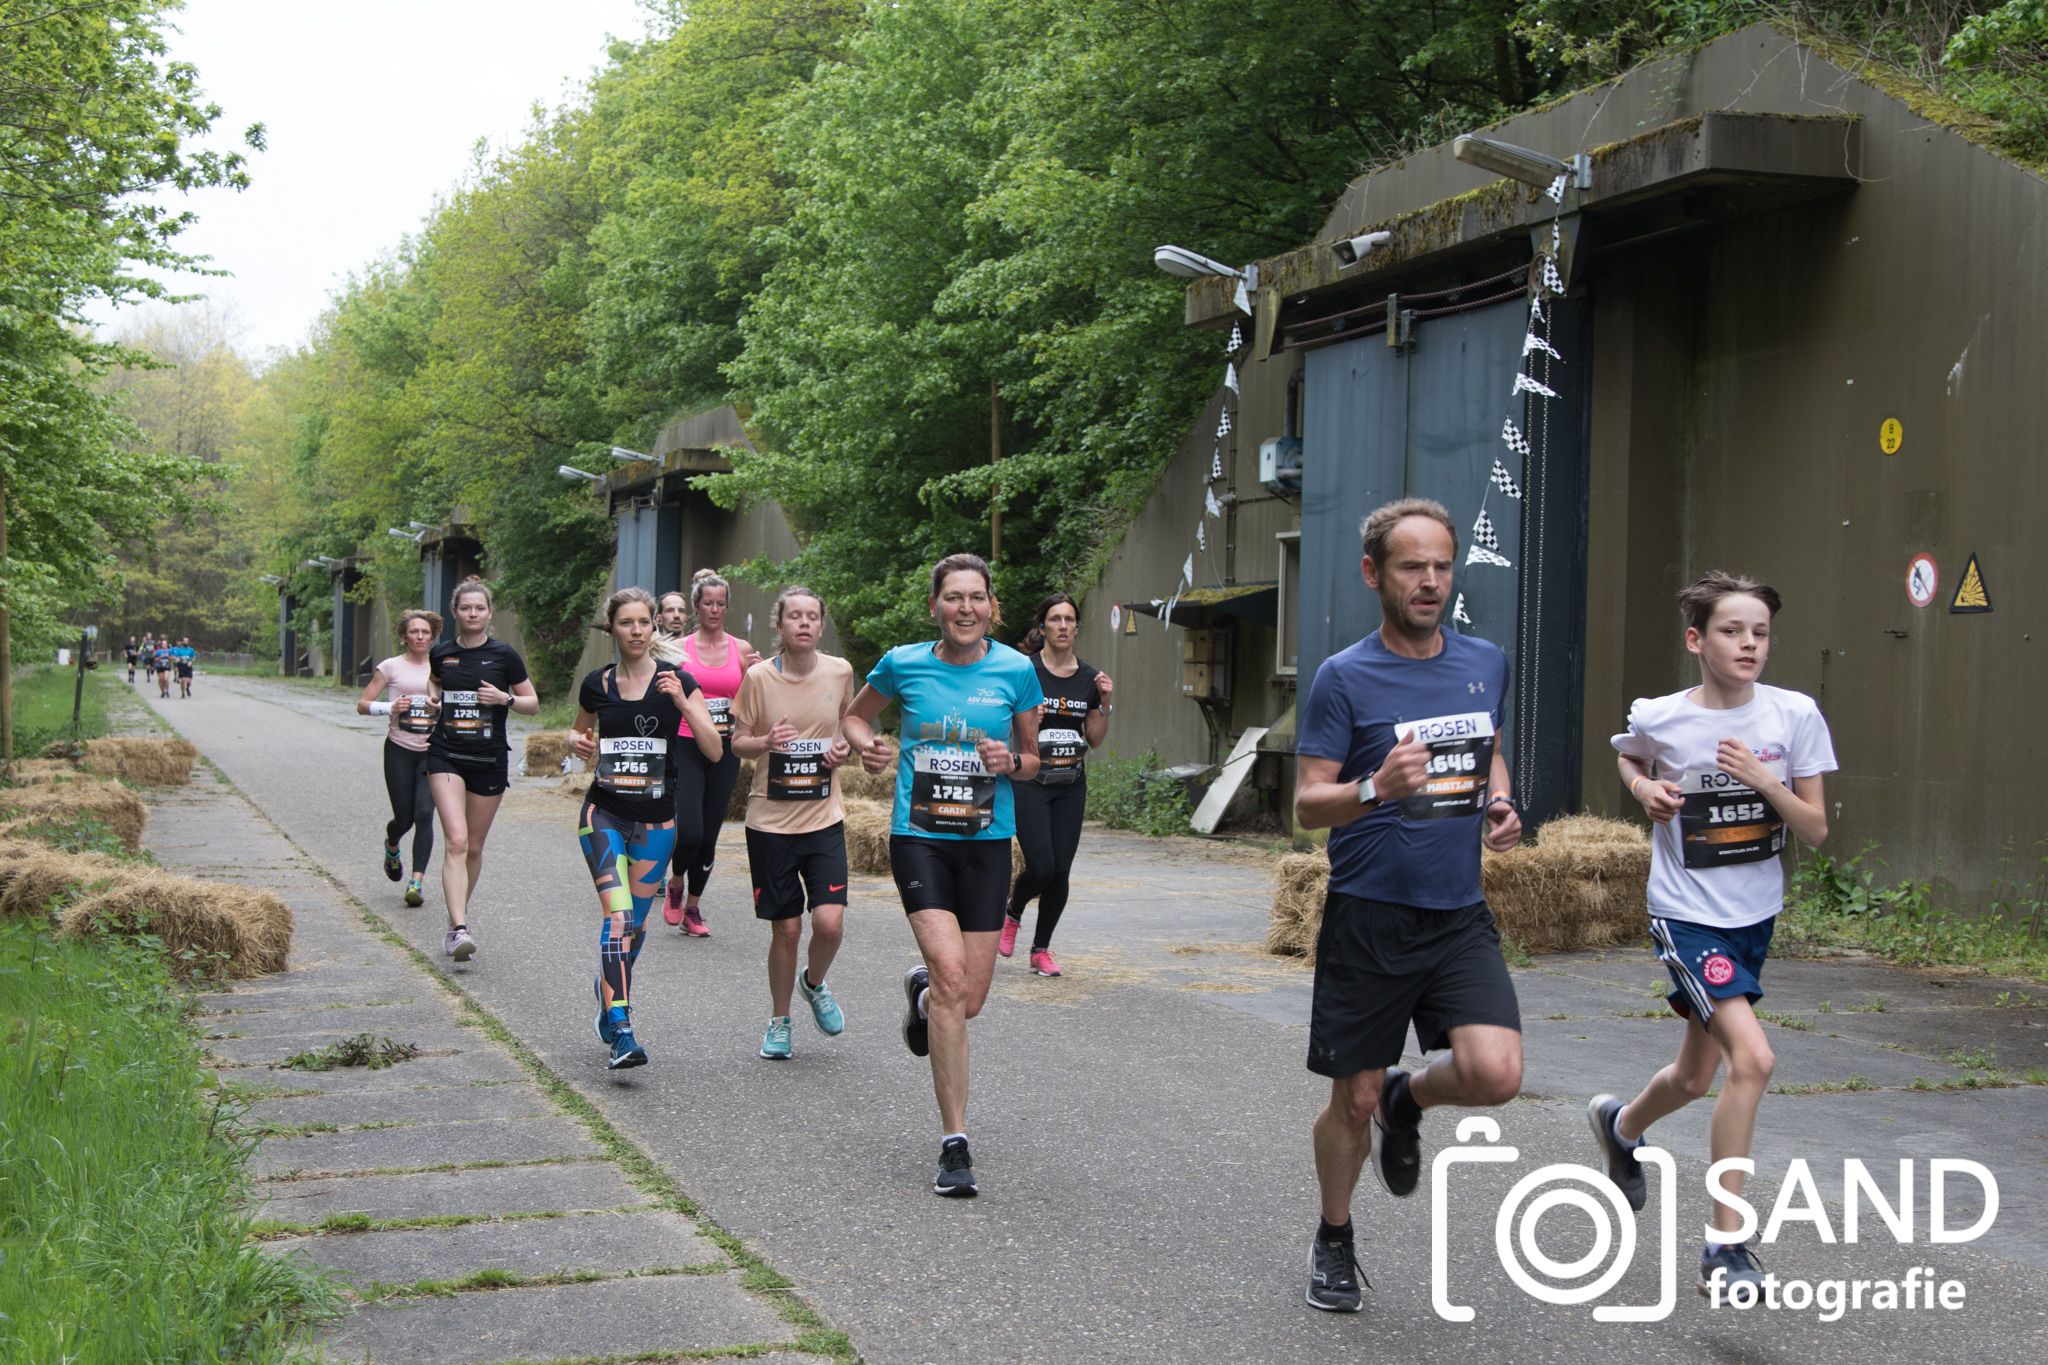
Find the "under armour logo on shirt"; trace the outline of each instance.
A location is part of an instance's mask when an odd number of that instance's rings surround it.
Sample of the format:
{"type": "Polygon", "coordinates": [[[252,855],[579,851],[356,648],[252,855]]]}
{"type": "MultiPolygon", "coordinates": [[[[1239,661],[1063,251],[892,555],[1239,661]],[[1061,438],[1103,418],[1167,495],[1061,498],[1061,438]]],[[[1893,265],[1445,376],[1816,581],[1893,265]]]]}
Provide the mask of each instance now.
{"type": "Polygon", "coordinates": [[[1482,681],[1473,681],[1468,683],[1468,694],[1473,693],[1482,693],[1486,691],[1486,684],[1482,681]]]}

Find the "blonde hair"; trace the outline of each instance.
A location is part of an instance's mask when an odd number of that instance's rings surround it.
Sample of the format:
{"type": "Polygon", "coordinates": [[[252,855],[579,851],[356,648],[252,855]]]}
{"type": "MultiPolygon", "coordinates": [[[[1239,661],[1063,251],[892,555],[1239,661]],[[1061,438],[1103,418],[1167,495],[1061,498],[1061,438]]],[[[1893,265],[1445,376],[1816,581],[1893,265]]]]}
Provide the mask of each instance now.
{"type": "Polygon", "coordinates": [[[487,583],[480,576],[470,575],[457,584],[450,598],[451,611],[466,595],[477,594],[483,597],[488,607],[494,610],[494,600],[492,592],[487,583]]]}
{"type": "Polygon", "coordinates": [[[706,567],[700,569],[693,574],[689,591],[689,600],[693,614],[700,609],[702,596],[705,591],[712,588],[726,588],[730,601],[730,586],[727,580],[714,569],[706,567]]]}
{"type": "Polygon", "coordinates": [[[820,594],[801,584],[791,584],[784,587],[777,595],[771,609],[771,626],[777,638],[777,645],[781,647],[781,627],[787,602],[794,597],[807,597],[817,602],[822,617],[825,605],[820,594]]]}
{"type": "MultiPolygon", "coordinates": [[[[619,612],[625,605],[638,604],[648,608],[651,625],[659,616],[658,600],[646,590],[637,586],[628,586],[617,590],[608,597],[604,606],[605,622],[604,629],[611,634],[619,612]]],[[[685,657],[679,641],[655,629],[651,633],[650,652],[659,662],[677,664],[685,657]]]]}
{"type": "Polygon", "coordinates": [[[411,623],[420,620],[427,622],[435,636],[439,636],[443,628],[443,619],[438,613],[422,608],[412,608],[403,612],[397,623],[398,638],[403,641],[411,623]]]}

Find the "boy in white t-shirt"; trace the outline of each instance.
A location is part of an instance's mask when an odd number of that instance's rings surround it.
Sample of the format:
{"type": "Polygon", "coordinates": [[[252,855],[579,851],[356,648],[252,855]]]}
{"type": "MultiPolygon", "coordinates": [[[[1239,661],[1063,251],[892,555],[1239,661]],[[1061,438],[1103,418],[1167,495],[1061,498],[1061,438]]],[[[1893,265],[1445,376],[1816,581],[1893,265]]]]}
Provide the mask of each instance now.
{"type": "MultiPolygon", "coordinates": [[[[1650,1125],[1708,1093],[1724,1060],[1728,1071],[1711,1123],[1711,1160],[1749,1156],[1758,1106],[1773,1073],[1775,1056],[1752,1006],[1763,993],[1759,980],[1784,895],[1780,855],[1790,833],[1814,847],[1827,837],[1822,775],[1837,768],[1827,725],[1811,697],[1759,683],[1781,599],[1777,591],[1752,579],[1713,570],[1679,594],[1687,649],[1701,661],[1699,687],[1633,703],[1626,732],[1613,737],[1620,776],[1654,823],[1648,895],[1652,944],[1673,980],[1669,1003],[1687,1022],[1676,1061],[1660,1070],[1631,1102],[1600,1094],[1589,1104],[1589,1119],[1609,1174],[1636,1210],[1645,1204],[1644,1178],[1634,1152],[1650,1125]]],[[[1712,1227],[1728,1232],[1728,1242],[1707,1241],[1701,1259],[1701,1294],[1747,1282],[1760,1287],[1763,1276],[1753,1251],[1734,1238],[1735,1209],[1716,1201],[1712,1227]]],[[[1741,1172],[1728,1172],[1719,1183],[1731,1196],[1741,1193],[1741,1172]]]]}

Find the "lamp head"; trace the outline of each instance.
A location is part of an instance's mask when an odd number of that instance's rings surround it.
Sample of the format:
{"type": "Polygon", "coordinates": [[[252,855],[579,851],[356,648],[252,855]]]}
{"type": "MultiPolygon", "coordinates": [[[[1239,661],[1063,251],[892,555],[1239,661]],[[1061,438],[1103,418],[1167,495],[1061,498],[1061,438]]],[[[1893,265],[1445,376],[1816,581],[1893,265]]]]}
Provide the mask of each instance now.
{"type": "Polygon", "coordinates": [[[1178,277],[1193,279],[1215,276],[1241,278],[1244,272],[1184,247],[1169,244],[1156,247],[1153,261],[1160,270],[1178,277]]]}

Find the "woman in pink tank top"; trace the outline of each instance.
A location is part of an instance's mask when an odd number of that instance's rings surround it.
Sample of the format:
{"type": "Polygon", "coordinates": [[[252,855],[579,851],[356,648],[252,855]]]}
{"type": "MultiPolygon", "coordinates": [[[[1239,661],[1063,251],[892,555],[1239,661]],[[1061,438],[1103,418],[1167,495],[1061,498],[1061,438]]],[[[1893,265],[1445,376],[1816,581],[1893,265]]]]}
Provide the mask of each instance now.
{"type": "Polygon", "coordinates": [[[429,652],[442,627],[441,616],[425,609],[411,609],[401,615],[399,627],[406,651],[378,664],[356,707],[360,714],[390,717],[383,752],[383,768],[393,816],[384,829],[383,864],[388,879],[398,881],[403,873],[399,844],[406,828],[413,829],[411,874],[404,891],[405,903],[415,908],[423,903],[423,875],[432,854],[435,811],[428,789],[425,762],[434,715],[426,705],[429,691],[429,652]]]}
{"type": "MultiPolygon", "coordinates": [[[[688,672],[700,683],[705,704],[725,743],[722,756],[715,764],[705,759],[695,744],[672,746],[677,837],[663,919],[693,937],[708,937],[710,932],[702,917],[700,900],[715,861],[717,842],[739,774],[739,761],[731,746],[731,707],[747,668],[760,657],[746,641],[725,632],[724,624],[729,601],[729,583],[711,569],[701,569],[693,577],[689,597],[697,628],[682,639],[688,672]]],[[[692,736],[687,719],[678,727],[681,737],[692,736]]]]}

